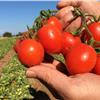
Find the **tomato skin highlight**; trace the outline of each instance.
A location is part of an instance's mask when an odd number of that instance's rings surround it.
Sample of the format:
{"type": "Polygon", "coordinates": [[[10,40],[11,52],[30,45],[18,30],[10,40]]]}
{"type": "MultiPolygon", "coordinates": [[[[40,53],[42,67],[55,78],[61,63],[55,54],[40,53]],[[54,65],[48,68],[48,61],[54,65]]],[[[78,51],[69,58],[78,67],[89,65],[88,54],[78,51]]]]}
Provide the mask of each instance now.
{"type": "Polygon", "coordinates": [[[48,24],[46,25],[45,25],[41,28],[39,29],[38,34],[39,41],[40,41],[44,48],[47,53],[59,53],[61,51],[62,45],[62,34],[59,29],[49,24],[48,24]]]}
{"type": "Polygon", "coordinates": [[[99,22],[95,22],[93,23],[89,25],[88,24],[88,28],[92,34],[92,35],[94,39],[95,40],[99,42],[100,42],[100,23],[99,22]]]}
{"type": "Polygon", "coordinates": [[[80,44],[75,47],[67,54],[65,58],[66,64],[66,66],[70,74],[77,74],[90,72],[94,67],[96,63],[96,60],[97,56],[95,51],[92,47],[82,43],[80,44]]]}
{"type": "Polygon", "coordinates": [[[54,25],[52,26],[59,28],[57,29],[62,30],[62,25],[60,21],[58,20],[59,19],[54,16],[53,16],[49,18],[47,22],[48,22],[48,24],[54,25]]]}
{"type": "Polygon", "coordinates": [[[94,73],[100,75],[100,54],[98,54],[97,57],[96,65],[95,65],[94,69],[94,73]]]}
{"type": "Polygon", "coordinates": [[[29,66],[27,67],[31,67],[31,66],[40,64],[43,60],[44,56],[44,50],[41,44],[35,40],[31,39],[25,39],[27,40],[23,40],[20,44],[20,48],[18,52],[18,57],[19,59],[23,64],[29,66]]]}
{"type": "Polygon", "coordinates": [[[70,49],[77,45],[81,43],[81,41],[79,37],[75,37],[69,32],[63,32],[62,34],[63,38],[62,43],[62,54],[65,55],[69,52],[70,49]]]}

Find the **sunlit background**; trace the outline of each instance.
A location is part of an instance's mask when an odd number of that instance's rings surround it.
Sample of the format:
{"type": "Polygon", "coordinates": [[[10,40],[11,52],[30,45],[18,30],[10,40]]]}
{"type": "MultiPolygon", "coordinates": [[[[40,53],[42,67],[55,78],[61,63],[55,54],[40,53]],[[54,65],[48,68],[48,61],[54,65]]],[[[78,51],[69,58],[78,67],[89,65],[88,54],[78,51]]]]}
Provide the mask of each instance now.
{"type": "MultiPolygon", "coordinates": [[[[10,32],[14,35],[18,34],[18,32],[23,32],[27,30],[26,25],[27,27],[27,25],[31,27],[33,23],[35,18],[39,15],[40,10],[54,9],[52,10],[56,9],[56,6],[59,0],[33,0],[34,1],[20,0],[22,1],[18,0],[16,1],[12,0],[8,1],[10,0],[4,0],[2,1],[0,0],[0,35],[1,37],[3,33],[6,32],[10,32]]],[[[99,1],[100,1],[100,0],[96,0],[99,1]]]]}
{"type": "Polygon", "coordinates": [[[40,10],[45,9],[56,9],[56,6],[58,1],[0,1],[0,35],[1,35],[5,32],[10,32],[15,35],[16,34],[19,32],[22,32],[27,30],[26,25],[27,27],[27,25],[31,27],[35,18],[39,15],[40,10]]]}

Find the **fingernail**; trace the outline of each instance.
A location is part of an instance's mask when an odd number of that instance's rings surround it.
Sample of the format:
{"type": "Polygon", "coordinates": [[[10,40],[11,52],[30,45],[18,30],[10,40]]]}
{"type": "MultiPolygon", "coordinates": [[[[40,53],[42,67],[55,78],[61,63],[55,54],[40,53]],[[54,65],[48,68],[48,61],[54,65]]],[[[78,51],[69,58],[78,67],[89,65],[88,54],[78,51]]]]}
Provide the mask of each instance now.
{"type": "Polygon", "coordinates": [[[70,6],[70,10],[73,11],[74,11],[74,7],[70,6]]]}
{"type": "Polygon", "coordinates": [[[36,75],[34,71],[26,71],[26,76],[30,78],[34,77],[35,79],[36,75]]]}

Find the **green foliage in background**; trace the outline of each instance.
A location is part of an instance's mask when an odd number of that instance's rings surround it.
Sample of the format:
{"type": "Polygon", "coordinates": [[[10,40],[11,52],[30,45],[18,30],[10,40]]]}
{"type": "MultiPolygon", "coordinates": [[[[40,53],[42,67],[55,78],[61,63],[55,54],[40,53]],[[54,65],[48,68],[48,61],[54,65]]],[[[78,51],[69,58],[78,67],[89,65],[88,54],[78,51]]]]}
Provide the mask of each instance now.
{"type": "Polygon", "coordinates": [[[14,44],[16,39],[14,38],[3,38],[5,39],[0,39],[0,59],[4,57],[4,55],[13,47],[13,43],[14,44]]]}
{"type": "Polygon", "coordinates": [[[17,56],[14,56],[10,62],[8,62],[8,63],[4,68],[3,66],[2,74],[0,78],[0,98],[3,98],[3,100],[23,100],[25,98],[31,98],[31,96],[29,90],[30,85],[26,77],[25,72],[25,67],[21,64],[17,58],[17,56]]]}
{"type": "Polygon", "coordinates": [[[3,35],[3,37],[12,37],[12,33],[10,32],[5,32],[3,35]]]}

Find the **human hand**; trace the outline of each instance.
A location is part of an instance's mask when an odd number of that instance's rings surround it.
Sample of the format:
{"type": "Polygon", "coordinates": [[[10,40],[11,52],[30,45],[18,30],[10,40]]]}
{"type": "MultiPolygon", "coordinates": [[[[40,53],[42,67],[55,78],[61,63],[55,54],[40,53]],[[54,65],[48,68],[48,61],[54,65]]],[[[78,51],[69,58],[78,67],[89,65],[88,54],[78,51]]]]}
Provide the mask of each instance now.
{"type": "Polygon", "coordinates": [[[79,16],[77,19],[73,20],[74,18],[74,14],[73,16],[72,10],[73,12],[75,7],[76,7],[80,8],[83,12],[94,15],[97,17],[99,17],[100,13],[100,9],[99,11],[100,7],[100,3],[95,0],[61,0],[58,4],[57,6],[59,10],[56,16],[59,18],[62,23],[63,27],[65,31],[74,31],[80,27],[81,23],[81,19],[79,16]]]}
{"type": "Polygon", "coordinates": [[[71,76],[68,77],[68,76],[56,70],[56,64],[59,64],[55,62],[56,63],[51,64],[41,63],[43,64],[39,65],[29,68],[26,73],[27,77],[31,77],[32,79],[32,77],[40,79],[44,81],[49,85],[56,90],[57,94],[58,92],[60,96],[63,97],[64,100],[99,100],[100,98],[100,76],[95,74],[89,73],[79,74],[71,76]]]}

